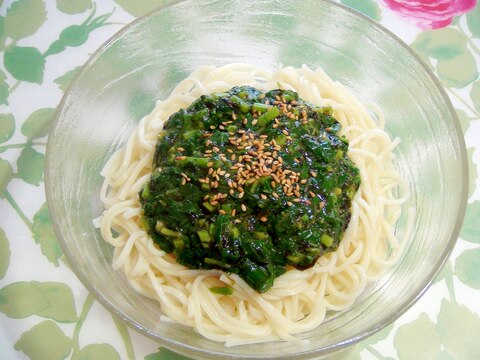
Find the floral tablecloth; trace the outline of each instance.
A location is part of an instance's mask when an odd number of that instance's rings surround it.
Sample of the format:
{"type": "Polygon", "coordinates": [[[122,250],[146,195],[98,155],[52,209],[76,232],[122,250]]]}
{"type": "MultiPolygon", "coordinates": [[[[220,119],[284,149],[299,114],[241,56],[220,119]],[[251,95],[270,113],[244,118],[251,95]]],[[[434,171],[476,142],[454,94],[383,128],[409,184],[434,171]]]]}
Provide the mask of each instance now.
{"type": "MultiPolygon", "coordinates": [[[[185,359],[122,325],[90,295],[63,261],[61,250],[54,234],[45,200],[43,177],[46,140],[55,110],[67,86],[80,67],[101,44],[127,23],[162,4],[166,0],[0,0],[0,331],[0,359],[162,359],[185,359]]],[[[446,267],[420,301],[390,326],[338,356],[345,359],[480,359],[480,226],[480,118],[480,9],[475,0],[340,0],[343,4],[354,8],[386,26],[409,44],[432,68],[446,88],[457,111],[466,140],[469,164],[469,199],[466,216],[459,240],[446,267]]]]}

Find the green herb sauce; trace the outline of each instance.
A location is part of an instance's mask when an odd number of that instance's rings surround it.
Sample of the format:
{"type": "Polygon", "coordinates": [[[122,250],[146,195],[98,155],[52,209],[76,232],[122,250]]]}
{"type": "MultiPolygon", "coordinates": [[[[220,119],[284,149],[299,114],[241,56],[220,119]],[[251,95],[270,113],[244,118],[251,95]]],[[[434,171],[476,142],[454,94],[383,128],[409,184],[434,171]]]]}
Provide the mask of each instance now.
{"type": "MultiPolygon", "coordinates": [[[[152,176],[139,194],[143,209],[143,223],[152,239],[166,252],[174,254],[178,263],[194,269],[218,269],[237,274],[258,292],[263,293],[273,286],[274,279],[285,272],[288,264],[300,270],[310,268],[322,254],[336,249],[349,222],[351,201],[360,184],[359,171],[347,156],[348,140],[338,134],[341,125],[332,117],[330,108],[320,108],[303,101],[296,92],[278,89],[263,93],[252,87],[233,87],[229,92],[202,96],[188,107],[170,116],[159,136],[154,159],[152,176]]],[[[230,291],[216,291],[226,294],[230,291]]]]}

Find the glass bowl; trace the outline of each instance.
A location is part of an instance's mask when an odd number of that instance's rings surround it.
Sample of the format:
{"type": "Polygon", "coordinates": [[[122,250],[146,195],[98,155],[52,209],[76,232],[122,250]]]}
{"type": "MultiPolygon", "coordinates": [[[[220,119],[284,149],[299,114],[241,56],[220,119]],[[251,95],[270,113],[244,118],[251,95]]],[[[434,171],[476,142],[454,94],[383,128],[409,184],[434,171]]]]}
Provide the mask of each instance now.
{"type": "Polygon", "coordinates": [[[62,100],[48,141],[45,183],[48,203],[57,236],[70,265],[82,282],[109,311],[129,325],[165,346],[193,358],[241,359],[304,359],[331,353],[370,335],[395,320],[422,295],[446,261],[456,241],[463,218],[467,195],[466,156],[462,133],[447,95],[431,72],[408,47],[394,35],[369,19],[338,4],[328,1],[263,0],[234,1],[214,0],[176,1],[133,22],[115,35],[97,51],[79,73],[62,100]],[[403,140],[396,150],[395,166],[408,182],[411,198],[403,207],[416,209],[413,230],[406,238],[407,211],[403,212],[395,231],[403,239],[404,253],[398,264],[377,282],[371,284],[350,309],[331,316],[317,329],[299,336],[310,341],[310,347],[305,348],[285,342],[281,342],[232,347],[208,340],[184,326],[161,321],[158,303],[139,294],[130,287],[121,271],[114,271],[111,266],[113,248],[104,241],[91,221],[104,211],[99,196],[102,180],[99,172],[113,152],[123,146],[140,119],[152,110],[156,99],[165,99],[177,83],[199,66],[228,64],[233,62],[244,62],[271,68],[279,64],[297,66],[322,67],[326,73],[346,86],[363,102],[374,102],[383,109],[386,119],[386,132],[403,140]]]}

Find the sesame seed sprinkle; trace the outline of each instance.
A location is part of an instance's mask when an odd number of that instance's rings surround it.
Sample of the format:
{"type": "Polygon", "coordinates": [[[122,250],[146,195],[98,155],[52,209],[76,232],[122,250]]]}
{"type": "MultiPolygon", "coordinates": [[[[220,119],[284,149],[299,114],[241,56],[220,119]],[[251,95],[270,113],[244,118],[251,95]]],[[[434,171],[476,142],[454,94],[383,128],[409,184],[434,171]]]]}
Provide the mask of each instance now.
{"type": "MultiPolygon", "coordinates": [[[[300,202],[308,204],[311,200],[301,197],[308,194],[310,199],[317,197],[316,193],[305,187],[301,189],[299,184],[305,185],[309,183],[308,178],[301,174],[300,170],[295,171],[295,166],[301,167],[304,159],[298,155],[284,164],[284,156],[292,151],[284,141],[293,141],[288,124],[292,124],[289,119],[299,119],[304,123],[308,123],[308,114],[305,107],[293,108],[297,101],[288,101],[283,97],[277,95],[272,105],[265,101],[269,106],[268,112],[276,106],[280,111],[280,115],[270,120],[269,127],[274,130],[272,136],[269,132],[259,134],[242,125],[260,125],[260,129],[265,125],[258,122],[263,112],[251,110],[249,115],[245,114],[238,115],[233,112],[227,120],[215,125],[210,125],[209,129],[202,131],[206,148],[201,155],[207,159],[205,176],[198,179],[200,183],[208,185],[210,189],[215,191],[222,190],[215,195],[203,198],[213,206],[217,205],[225,199],[231,196],[241,199],[248,195],[256,193],[261,200],[282,200],[289,206],[300,202]],[[220,130],[229,137],[221,141],[216,134],[220,130]],[[260,187],[260,191],[251,190],[257,188],[258,184],[271,185],[270,190],[260,187]],[[283,138],[279,145],[276,140],[281,133],[283,138]],[[263,183],[261,179],[268,179],[269,183],[263,183]]],[[[187,159],[185,149],[177,146],[176,150],[181,153],[176,160],[187,159]]],[[[218,209],[219,214],[229,214],[234,218],[238,211],[218,209]]],[[[191,180],[186,174],[182,173],[181,183],[184,185],[191,180]]],[[[312,168],[307,175],[317,177],[316,171],[312,168]]],[[[246,204],[241,204],[240,209],[245,212],[247,208],[246,204]]],[[[268,219],[264,216],[259,219],[265,223],[268,219]]],[[[326,206],[323,201],[319,207],[326,206]]],[[[264,93],[259,99],[266,98],[264,93]]]]}

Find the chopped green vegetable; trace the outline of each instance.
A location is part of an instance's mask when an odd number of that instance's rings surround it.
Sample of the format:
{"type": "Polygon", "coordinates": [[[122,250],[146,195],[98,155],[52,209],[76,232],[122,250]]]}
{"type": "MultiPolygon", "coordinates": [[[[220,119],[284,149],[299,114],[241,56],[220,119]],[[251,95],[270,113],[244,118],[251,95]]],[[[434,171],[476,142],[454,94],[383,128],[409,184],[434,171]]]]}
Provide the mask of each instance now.
{"type": "Polygon", "coordinates": [[[148,185],[148,183],[143,189],[141,193],[141,197],[144,199],[148,198],[150,194],[149,188],[148,185]]]}
{"type": "Polygon", "coordinates": [[[210,212],[214,212],[216,209],[216,207],[207,202],[203,202],[202,205],[210,212]]]}
{"type": "Polygon", "coordinates": [[[208,231],[204,230],[198,230],[197,233],[201,242],[210,242],[212,240],[208,231]]]}
{"type": "Polygon", "coordinates": [[[256,111],[260,113],[263,113],[269,110],[269,108],[271,108],[272,107],[268,105],[263,103],[253,103],[252,108],[255,112],[256,111]]]}
{"type": "Polygon", "coordinates": [[[321,236],[321,242],[326,246],[330,246],[332,245],[334,240],[331,236],[327,235],[326,236],[325,234],[321,236]]]}
{"type": "MultiPolygon", "coordinates": [[[[314,106],[304,101],[293,91],[277,89],[263,93],[251,87],[233,87],[229,92],[205,95],[193,102],[191,106],[171,115],[165,124],[156,146],[152,175],[138,195],[144,212],[140,222],[160,248],[176,257],[177,262],[193,269],[218,269],[238,275],[256,291],[264,292],[273,286],[275,278],[284,273],[288,264],[301,270],[312,267],[320,256],[337,248],[350,219],[351,201],[360,184],[359,171],[348,157],[348,140],[338,134],[341,125],[332,117],[333,109],[314,106]]],[[[231,295],[231,287],[210,288],[214,294],[231,295]]]]}
{"type": "Polygon", "coordinates": [[[161,234],[166,236],[173,237],[178,237],[182,235],[179,232],[173,231],[165,227],[160,230],[160,232],[161,234]]]}
{"type": "Polygon", "coordinates": [[[177,250],[180,250],[184,248],[185,244],[182,239],[178,239],[173,241],[174,245],[177,250]]]}
{"type": "Polygon", "coordinates": [[[250,111],[251,107],[251,105],[240,98],[238,96],[232,95],[230,98],[231,102],[237,106],[242,113],[246,113],[250,111]]]}
{"type": "Polygon", "coordinates": [[[140,219],[140,227],[145,230],[148,230],[149,228],[148,222],[147,222],[146,218],[142,217],[140,219]]]}
{"type": "Polygon", "coordinates": [[[186,140],[190,139],[196,135],[200,134],[201,132],[198,130],[189,130],[191,131],[187,131],[182,134],[183,138],[186,140]]]}
{"type": "Polygon", "coordinates": [[[222,295],[232,295],[233,293],[233,289],[230,287],[226,286],[224,287],[212,287],[209,289],[212,293],[222,295]]]}
{"type": "Polygon", "coordinates": [[[265,126],[272,121],[279,115],[280,115],[280,110],[278,107],[274,106],[273,105],[265,114],[261,115],[258,119],[258,122],[259,126],[265,126]]]}
{"type": "Polygon", "coordinates": [[[214,265],[218,266],[222,268],[228,268],[231,266],[223,262],[212,258],[206,258],[208,257],[204,258],[204,262],[207,264],[214,265]]]}
{"type": "Polygon", "coordinates": [[[183,167],[188,165],[191,164],[200,167],[207,167],[207,165],[210,161],[210,159],[206,158],[201,158],[180,156],[177,160],[177,164],[179,167],[183,167]]]}
{"type": "Polygon", "coordinates": [[[256,239],[258,239],[263,240],[268,239],[269,236],[268,233],[259,231],[255,231],[253,234],[256,239]]]}

